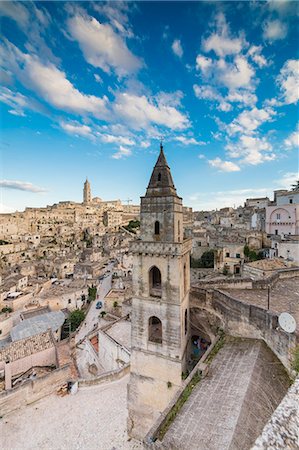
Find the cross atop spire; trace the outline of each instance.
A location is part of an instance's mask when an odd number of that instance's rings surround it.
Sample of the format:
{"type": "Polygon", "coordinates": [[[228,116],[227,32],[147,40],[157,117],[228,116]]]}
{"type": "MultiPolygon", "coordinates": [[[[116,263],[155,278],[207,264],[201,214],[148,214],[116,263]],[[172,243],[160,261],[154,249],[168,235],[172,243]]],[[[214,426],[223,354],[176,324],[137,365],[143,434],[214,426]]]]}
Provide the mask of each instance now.
{"type": "Polygon", "coordinates": [[[162,196],[177,195],[170,170],[170,169],[167,163],[163,148],[162,140],[161,138],[160,145],[160,152],[156,163],[152,173],[148,187],[147,186],[146,196],[162,196]]]}

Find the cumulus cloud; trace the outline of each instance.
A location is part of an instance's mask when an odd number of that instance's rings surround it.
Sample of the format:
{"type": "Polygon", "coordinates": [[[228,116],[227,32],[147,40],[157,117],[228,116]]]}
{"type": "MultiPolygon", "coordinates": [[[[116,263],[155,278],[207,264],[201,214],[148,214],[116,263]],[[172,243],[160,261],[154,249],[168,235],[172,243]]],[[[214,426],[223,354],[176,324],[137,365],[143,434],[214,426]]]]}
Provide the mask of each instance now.
{"type": "Polygon", "coordinates": [[[156,98],[149,98],[144,95],[139,96],[132,93],[125,92],[117,94],[113,107],[114,112],[117,117],[121,118],[131,125],[133,128],[137,129],[148,128],[151,124],[164,126],[173,130],[182,130],[189,126],[189,121],[187,117],[177,109],[156,98]]]}
{"type": "Polygon", "coordinates": [[[87,62],[93,66],[101,68],[105,72],[109,73],[111,69],[115,71],[119,77],[135,72],[143,66],[142,61],[138,58],[129,50],[123,37],[116,33],[110,24],[98,22],[95,18],[80,15],[76,15],[68,19],[67,25],[69,32],[73,39],[77,41],[84,56],[87,62]]]}
{"type": "Polygon", "coordinates": [[[124,136],[117,136],[115,135],[98,133],[98,135],[103,143],[120,144],[130,146],[135,145],[135,141],[132,139],[128,137],[124,136]]]}
{"type": "Polygon", "coordinates": [[[240,171],[240,167],[236,164],[230,161],[223,161],[218,157],[216,158],[208,161],[211,167],[213,167],[219,169],[220,171],[227,172],[233,172],[240,171]]]}
{"type": "Polygon", "coordinates": [[[25,191],[36,193],[46,192],[47,190],[43,188],[36,186],[29,182],[26,182],[14,180],[0,180],[0,186],[4,188],[9,189],[25,191]]]}
{"type": "Polygon", "coordinates": [[[268,65],[268,63],[264,56],[261,54],[262,48],[262,46],[258,46],[252,45],[248,51],[248,56],[250,56],[253,61],[261,68],[268,65]]]}
{"type": "Polygon", "coordinates": [[[47,102],[53,106],[59,109],[72,112],[76,114],[91,114],[98,118],[104,118],[108,116],[108,101],[107,97],[100,98],[93,95],[87,95],[80,92],[67,78],[66,74],[51,63],[44,63],[36,56],[23,53],[11,43],[6,42],[6,46],[2,46],[1,53],[6,64],[12,70],[23,85],[37,93],[47,102]]]}
{"type": "Polygon", "coordinates": [[[252,134],[264,123],[272,120],[276,113],[272,108],[268,107],[261,109],[255,107],[251,110],[245,110],[240,113],[227,127],[227,132],[228,130],[229,135],[233,135],[237,133],[241,133],[252,134]]]}
{"type": "Polygon", "coordinates": [[[271,42],[285,38],[287,34],[287,27],[284,23],[277,19],[277,20],[268,21],[264,23],[263,30],[263,38],[271,42]]]}
{"type": "Polygon", "coordinates": [[[237,142],[227,144],[226,149],[230,157],[235,158],[241,158],[240,162],[244,164],[255,165],[261,164],[262,162],[274,160],[276,158],[275,154],[271,152],[272,150],[272,146],[265,137],[258,137],[254,136],[242,135],[237,142]]]}
{"type": "Polygon", "coordinates": [[[216,23],[217,31],[211,34],[207,39],[203,40],[202,45],[205,52],[214,51],[218,57],[223,57],[227,56],[240,53],[242,49],[245,44],[243,38],[239,37],[235,38],[230,37],[230,32],[225,17],[223,13],[219,13],[216,17],[216,23]]]}
{"type": "Polygon", "coordinates": [[[202,141],[197,141],[195,138],[191,137],[181,136],[183,135],[179,136],[176,136],[174,139],[179,142],[186,146],[189,145],[206,145],[206,143],[202,141]]]}
{"type": "Polygon", "coordinates": [[[298,90],[299,82],[299,60],[289,59],[291,60],[286,61],[281,70],[279,75],[277,79],[277,84],[279,85],[284,102],[287,104],[297,103],[299,99],[299,88],[298,90]]]}
{"type": "Polygon", "coordinates": [[[201,71],[205,74],[207,73],[212,66],[213,65],[213,61],[211,58],[198,54],[196,58],[196,69],[201,71]]]}
{"type": "Polygon", "coordinates": [[[113,159],[123,159],[121,158],[127,157],[132,155],[132,151],[129,149],[120,145],[119,150],[115,153],[112,156],[113,159]]]}
{"type": "Polygon", "coordinates": [[[299,131],[297,130],[290,134],[284,141],[285,146],[290,149],[293,148],[295,148],[299,146],[299,131]]]}
{"type": "Polygon", "coordinates": [[[61,122],[60,125],[63,130],[70,134],[74,134],[76,136],[90,137],[93,138],[92,131],[92,130],[89,126],[76,123],[73,123],[61,122]]]}
{"type": "Polygon", "coordinates": [[[180,58],[182,58],[183,54],[183,49],[181,43],[182,42],[178,39],[175,39],[173,42],[171,47],[174,54],[180,58]]]}
{"type": "Polygon", "coordinates": [[[221,95],[219,91],[215,87],[208,85],[204,85],[200,86],[195,84],[193,87],[196,97],[200,99],[216,102],[218,103],[217,109],[226,112],[231,111],[232,107],[231,103],[237,103],[241,105],[249,106],[253,106],[257,102],[257,98],[255,94],[253,94],[247,90],[242,89],[236,90],[230,90],[226,96],[221,95]]]}

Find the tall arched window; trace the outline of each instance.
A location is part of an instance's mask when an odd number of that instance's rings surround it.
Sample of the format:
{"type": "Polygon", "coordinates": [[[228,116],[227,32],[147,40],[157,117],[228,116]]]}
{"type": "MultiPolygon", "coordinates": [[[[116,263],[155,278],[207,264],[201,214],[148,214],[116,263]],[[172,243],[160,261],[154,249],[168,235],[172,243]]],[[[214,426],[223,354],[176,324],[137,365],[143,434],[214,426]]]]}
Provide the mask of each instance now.
{"type": "Polygon", "coordinates": [[[153,316],[149,318],[148,327],[148,340],[155,343],[162,343],[162,324],[161,320],[157,317],[153,316]]]}
{"type": "Polygon", "coordinates": [[[160,233],[160,223],[161,222],[157,221],[155,223],[155,235],[159,235],[160,233]]]}
{"type": "Polygon", "coordinates": [[[155,266],[153,266],[150,271],[149,274],[149,286],[150,296],[159,297],[161,297],[162,293],[161,278],[161,273],[159,269],[155,266]]]}
{"type": "Polygon", "coordinates": [[[161,179],[161,173],[158,173],[158,180],[160,183],[161,179]]]}

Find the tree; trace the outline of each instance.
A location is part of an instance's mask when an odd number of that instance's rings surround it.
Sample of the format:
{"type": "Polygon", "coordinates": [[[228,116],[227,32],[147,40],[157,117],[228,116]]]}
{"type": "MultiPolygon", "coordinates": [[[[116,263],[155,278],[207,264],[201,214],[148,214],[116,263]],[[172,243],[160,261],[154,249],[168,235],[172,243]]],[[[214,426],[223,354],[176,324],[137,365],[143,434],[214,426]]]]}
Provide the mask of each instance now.
{"type": "Polygon", "coordinates": [[[96,298],[97,293],[97,289],[96,286],[92,285],[91,287],[88,287],[88,298],[90,301],[94,301],[96,298]]]}
{"type": "Polygon", "coordinates": [[[79,326],[84,319],[85,317],[85,312],[81,310],[75,310],[70,313],[68,320],[70,322],[71,326],[71,331],[75,331],[79,326]]]}
{"type": "Polygon", "coordinates": [[[245,245],[244,248],[244,255],[245,257],[249,257],[250,250],[248,245],[245,245]]]}

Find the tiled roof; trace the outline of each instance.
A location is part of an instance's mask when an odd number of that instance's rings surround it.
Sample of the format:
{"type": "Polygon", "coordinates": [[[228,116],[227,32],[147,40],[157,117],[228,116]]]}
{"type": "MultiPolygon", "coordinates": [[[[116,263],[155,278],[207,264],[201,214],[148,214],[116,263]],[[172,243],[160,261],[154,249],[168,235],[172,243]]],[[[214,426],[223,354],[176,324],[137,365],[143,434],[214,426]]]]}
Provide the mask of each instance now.
{"type": "Polygon", "coordinates": [[[11,362],[18,360],[47,349],[55,346],[51,331],[49,329],[48,331],[23,339],[13,342],[3,348],[0,348],[0,361],[5,361],[9,360],[11,362]]]}

